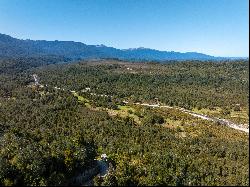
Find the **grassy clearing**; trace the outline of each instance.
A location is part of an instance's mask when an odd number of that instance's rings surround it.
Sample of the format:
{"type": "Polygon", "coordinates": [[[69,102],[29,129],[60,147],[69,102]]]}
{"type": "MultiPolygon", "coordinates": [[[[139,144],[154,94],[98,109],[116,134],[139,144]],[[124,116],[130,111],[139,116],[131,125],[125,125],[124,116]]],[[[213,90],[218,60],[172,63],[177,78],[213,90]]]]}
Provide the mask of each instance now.
{"type": "Polygon", "coordinates": [[[220,115],[222,111],[222,109],[218,107],[215,107],[215,110],[211,110],[206,108],[201,108],[203,109],[198,110],[198,108],[194,108],[192,111],[200,114],[213,115],[220,115]]]}
{"type": "Polygon", "coordinates": [[[85,97],[79,95],[77,92],[73,92],[73,94],[76,98],[77,97],[79,103],[81,103],[85,104],[86,107],[91,108],[91,106],[89,102],[90,102],[87,98],[83,98],[85,97]]]}
{"type": "Polygon", "coordinates": [[[134,120],[137,124],[141,124],[141,121],[139,117],[135,114],[133,113],[136,111],[133,107],[129,106],[124,106],[118,105],[118,110],[108,109],[107,110],[110,115],[117,115],[124,118],[126,117],[130,117],[130,118],[134,119],[134,120]]]}
{"type": "Polygon", "coordinates": [[[230,114],[226,115],[223,114],[223,109],[218,107],[216,107],[215,110],[211,110],[206,108],[201,108],[203,109],[199,110],[196,108],[195,107],[192,111],[200,114],[204,114],[208,115],[212,117],[218,117],[227,119],[237,123],[248,123],[249,121],[249,117],[247,111],[247,109],[241,109],[241,111],[238,111],[230,110],[230,114]]]}
{"type": "Polygon", "coordinates": [[[135,109],[130,106],[126,106],[128,105],[124,106],[118,105],[118,109],[122,111],[124,111],[130,113],[132,112],[133,114],[135,111],[135,109]]]}
{"type": "Polygon", "coordinates": [[[230,114],[230,119],[233,121],[243,123],[249,123],[249,118],[246,108],[244,111],[244,109],[240,111],[232,111],[230,114]]]}
{"type": "Polygon", "coordinates": [[[182,122],[181,120],[172,120],[168,118],[164,120],[166,121],[165,122],[164,126],[168,127],[177,128],[179,126],[181,126],[182,122]]]}
{"type": "Polygon", "coordinates": [[[73,95],[79,99],[77,100],[81,102],[85,102],[89,103],[89,100],[85,98],[82,96],[81,96],[76,92],[74,92],[73,95]]]}

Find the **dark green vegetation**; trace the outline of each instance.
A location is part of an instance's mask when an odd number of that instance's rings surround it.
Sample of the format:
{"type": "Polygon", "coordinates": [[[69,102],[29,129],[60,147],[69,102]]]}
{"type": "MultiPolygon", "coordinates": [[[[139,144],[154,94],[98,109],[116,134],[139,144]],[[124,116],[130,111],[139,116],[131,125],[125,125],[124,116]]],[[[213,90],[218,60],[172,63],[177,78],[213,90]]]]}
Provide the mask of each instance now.
{"type": "Polygon", "coordinates": [[[241,110],[248,107],[248,89],[249,85],[248,70],[248,62],[211,63],[192,62],[176,63],[163,65],[155,63],[145,64],[135,64],[112,61],[108,62],[92,63],[82,62],[73,64],[49,65],[63,60],[49,57],[45,59],[41,58],[10,59],[0,60],[0,185],[51,185],[68,184],[69,179],[84,170],[94,167],[94,158],[105,152],[114,163],[116,169],[112,176],[108,176],[102,184],[135,185],[242,185],[247,186],[249,182],[249,146],[248,135],[233,129],[210,122],[198,119],[174,109],[152,108],[134,105],[122,106],[122,100],[127,100],[131,102],[150,102],[154,103],[158,100],[162,103],[190,108],[198,107],[211,110],[215,107],[220,107],[222,111],[241,110]],[[38,75],[40,83],[49,87],[29,86],[34,81],[32,77],[33,72],[38,75]],[[90,92],[109,95],[114,97],[103,97],[80,91],[90,86],[90,92]],[[65,88],[65,91],[54,89],[54,87],[65,88]],[[73,94],[66,89],[78,91],[73,94]]]}
{"type": "Polygon", "coordinates": [[[173,63],[165,65],[154,63],[145,64],[141,63],[117,63],[113,61],[113,63],[80,63],[61,66],[50,66],[46,68],[46,72],[43,68],[35,71],[40,77],[42,83],[54,86],[63,87],[72,90],[79,91],[87,87],[91,87],[91,91],[95,93],[116,96],[121,99],[130,100],[134,102],[156,102],[155,97],[162,103],[172,106],[178,106],[188,109],[199,108],[197,109],[206,108],[212,111],[217,107],[222,108],[221,117],[229,116],[230,112],[236,110],[237,106],[244,110],[248,109],[248,99],[249,79],[248,75],[249,65],[247,61],[239,61],[219,63],[209,62],[187,62],[173,63]]]}

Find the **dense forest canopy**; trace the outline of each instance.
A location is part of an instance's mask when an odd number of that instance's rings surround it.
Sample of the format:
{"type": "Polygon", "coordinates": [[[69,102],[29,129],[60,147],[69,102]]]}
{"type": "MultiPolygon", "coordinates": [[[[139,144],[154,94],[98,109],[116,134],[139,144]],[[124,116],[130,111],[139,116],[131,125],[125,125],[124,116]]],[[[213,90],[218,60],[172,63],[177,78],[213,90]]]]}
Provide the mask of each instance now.
{"type": "Polygon", "coordinates": [[[105,152],[114,165],[115,171],[101,181],[97,177],[93,179],[95,185],[240,185],[249,186],[249,145],[248,134],[216,123],[200,119],[174,109],[153,108],[132,104],[136,102],[154,103],[159,102],[170,106],[183,107],[189,109],[199,108],[213,111],[215,107],[222,109],[220,115],[225,118],[231,118],[227,111],[246,113],[246,118],[242,119],[239,117],[233,120],[248,123],[249,74],[249,62],[244,60],[225,62],[201,62],[197,61],[173,62],[165,64],[153,63],[132,63],[114,60],[86,61],[80,61],[68,64],[68,59],[49,56],[45,57],[19,58],[8,58],[0,60],[0,185],[69,185],[72,178],[82,172],[96,166],[94,160],[105,152]],[[38,86],[34,82],[34,74],[38,76],[39,82],[38,86]],[[128,105],[124,105],[123,100],[129,101],[128,105]]]}
{"type": "Polygon", "coordinates": [[[94,92],[115,95],[121,98],[126,97],[139,101],[152,100],[157,96],[162,103],[180,106],[188,108],[197,107],[214,107],[218,106],[226,108],[227,107],[232,108],[236,103],[248,108],[248,96],[249,82],[248,73],[249,63],[245,61],[225,62],[221,63],[211,62],[192,62],[177,62],[168,64],[138,63],[101,63],[97,64],[81,62],[69,65],[53,66],[46,67],[46,71],[42,68],[35,71],[41,78],[42,82],[55,86],[64,87],[73,90],[80,90],[90,86],[94,92]]]}

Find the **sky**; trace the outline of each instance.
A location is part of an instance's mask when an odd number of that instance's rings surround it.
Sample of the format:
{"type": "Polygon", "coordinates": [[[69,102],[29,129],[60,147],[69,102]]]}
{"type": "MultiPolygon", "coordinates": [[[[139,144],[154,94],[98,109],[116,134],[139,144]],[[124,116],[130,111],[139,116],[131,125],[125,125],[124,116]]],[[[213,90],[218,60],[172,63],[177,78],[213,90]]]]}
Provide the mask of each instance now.
{"type": "Polygon", "coordinates": [[[199,52],[216,56],[245,57],[249,56],[249,0],[0,0],[0,33],[6,34],[20,39],[49,40],[76,41],[91,45],[105,44],[104,45],[121,49],[143,47],[166,51],[191,52],[199,52]]]}

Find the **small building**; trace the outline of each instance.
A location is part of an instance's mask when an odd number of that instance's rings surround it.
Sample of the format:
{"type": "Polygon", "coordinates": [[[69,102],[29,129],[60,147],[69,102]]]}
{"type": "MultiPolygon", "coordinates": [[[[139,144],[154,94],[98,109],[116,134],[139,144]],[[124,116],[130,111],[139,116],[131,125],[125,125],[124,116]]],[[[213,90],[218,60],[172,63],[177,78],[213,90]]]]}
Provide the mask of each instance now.
{"type": "Polygon", "coordinates": [[[86,88],[81,91],[83,92],[87,92],[91,90],[89,89],[91,88],[87,87],[86,88]]]}
{"type": "Polygon", "coordinates": [[[101,157],[101,158],[103,161],[107,161],[107,155],[106,154],[102,154],[101,157]]]}

